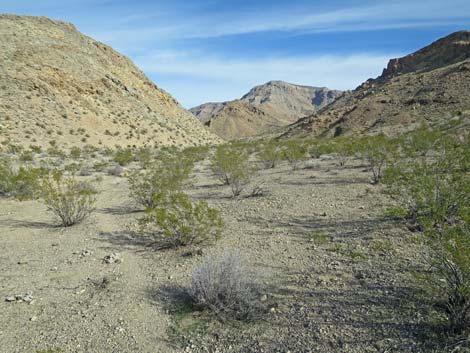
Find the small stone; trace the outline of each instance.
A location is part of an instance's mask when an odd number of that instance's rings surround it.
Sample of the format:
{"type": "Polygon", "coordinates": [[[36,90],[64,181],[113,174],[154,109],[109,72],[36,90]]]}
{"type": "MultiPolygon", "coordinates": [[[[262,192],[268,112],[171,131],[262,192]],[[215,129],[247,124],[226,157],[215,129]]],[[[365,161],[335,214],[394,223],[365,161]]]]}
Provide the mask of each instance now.
{"type": "Polygon", "coordinates": [[[30,318],[30,322],[31,320],[32,322],[37,321],[38,317],[37,319],[37,316],[33,316],[30,318]]]}
{"type": "Polygon", "coordinates": [[[5,301],[8,302],[12,302],[16,301],[16,300],[15,296],[7,296],[6,298],[5,296],[5,301]]]}
{"type": "Polygon", "coordinates": [[[103,261],[108,264],[119,263],[120,263],[123,261],[118,253],[111,253],[113,254],[108,255],[103,258],[103,261]]]}
{"type": "Polygon", "coordinates": [[[266,302],[268,300],[268,296],[265,294],[261,296],[260,299],[261,302],[266,302]]]}

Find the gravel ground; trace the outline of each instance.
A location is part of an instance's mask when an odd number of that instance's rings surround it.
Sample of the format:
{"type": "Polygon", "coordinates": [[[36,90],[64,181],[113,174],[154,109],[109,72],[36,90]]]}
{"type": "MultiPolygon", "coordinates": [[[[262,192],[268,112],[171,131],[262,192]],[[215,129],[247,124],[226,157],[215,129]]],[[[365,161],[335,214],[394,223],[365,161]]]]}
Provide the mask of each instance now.
{"type": "Polygon", "coordinates": [[[19,202],[0,198],[0,293],[5,299],[0,302],[0,352],[35,352],[54,348],[61,352],[386,352],[430,352],[431,343],[426,339],[429,328],[429,313],[412,276],[413,272],[423,270],[421,247],[414,234],[398,223],[383,216],[390,202],[383,194],[380,187],[369,184],[369,174],[357,160],[342,169],[332,159],[308,161],[306,168],[294,171],[287,165],[261,171],[253,184],[263,184],[266,191],[261,197],[230,198],[230,189],[221,185],[211,176],[207,160],[196,167],[193,184],[187,190],[192,197],[206,200],[220,211],[226,224],[223,238],[216,243],[202,247],[203,255],[218,254],[229,248],[239,248],[263,278],[266,311],[260,320],[252,323],[221,323],[205,313],[185,311],[181,298],[182,289],[189,284],[191,271],[203,258],[192,248],[157,250],[145,239],[133,236],[130,230],[139,214],[131,205],[126,179],[112,176],[104,176],[99,188],[97,212],[82,224],[66,229],[56,227],[43,205],[37,201],[19,202]]]}

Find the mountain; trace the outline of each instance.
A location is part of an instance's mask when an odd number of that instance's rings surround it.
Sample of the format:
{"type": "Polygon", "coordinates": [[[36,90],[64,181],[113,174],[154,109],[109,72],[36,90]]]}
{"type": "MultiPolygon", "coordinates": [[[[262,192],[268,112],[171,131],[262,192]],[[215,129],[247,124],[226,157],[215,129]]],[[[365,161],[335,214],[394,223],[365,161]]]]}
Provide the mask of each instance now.
{"type": "Polygon", "coordinates": [[[351,92],[345,94],[328,106],[290,126],[284,136],[294,136],[321,135],[375,133],[383,132],[393,134],[412,129],[423,122],[432,125],[448,126],[450,124],[470,124],[470,31],[461,31],[449,35],[414,53],[404,57],[390,60],[387,67],[378,78],[368,80],[351,92]]]}
{"type": "Polygon", "coordinates": [[[315,87],[295,85],[281,81],[271,81],[265,84],[255,87],[240,99],[228,102],[216,103],[207,103],[189,110],[214,132],[223,138],[229,140],[262,134],[288,125],[296,121],[300,118],[309,115],[330,103],[342,94],[342,91],[333,90],[323,87],[315,87]]]}
{"type": "Polygon", "coordinates": [[[131,61],[111,48],[82,34],[71,24],[46,18],[9,15],[0,15],[0,56],[1,60],[0,79],[0,141],[4,145],[10,143],[14,144],[48,146],[52,144],[63,147],[90,145],[99,146],[131,145],[184,146],[218,142],[219,138],[211,133],[190,113],[183,108],[173,97],[150,81],[131,61]]]}

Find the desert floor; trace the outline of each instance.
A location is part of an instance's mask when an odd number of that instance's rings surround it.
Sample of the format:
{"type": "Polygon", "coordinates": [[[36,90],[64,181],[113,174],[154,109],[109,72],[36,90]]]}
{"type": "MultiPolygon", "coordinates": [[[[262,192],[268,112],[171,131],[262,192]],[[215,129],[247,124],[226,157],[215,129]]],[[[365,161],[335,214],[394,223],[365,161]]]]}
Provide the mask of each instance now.
{"type": "Polygon", "coordinates": [[[199,246],[203,255],[194,247],[175,249],[156,249],[150,239],[135,236],[131,230],[141,212],[132,206],[126,178],[96,173],[83,179],[100,177],[97,211],[83,223],[66,229],[57,227],[44,205],[37,201],[21,202],[0,198],[0,351],[8,353],[45,351],[55,349],[59,352],[365,352],[430,352],[428,336],[429,312],[412,274],[424,270],[423,251],[417,237],[398,222],[384,216],[391,202],[382,192],[382,186],[370,185],[370,174],[359,161],[352,161],[342,169],[332,157],[308,161],[304,168],[294,171],[286,163],[258,173],[252,184],[264,184],[264,196],[231,199],[229,188],[221,185],[211,174],[207,160],[195,166],[193,182],[186,190],[193,198],[205,200],[220,211],[226,224],[222,238],[213,244],[199,246]],[[184,288],[188,286],[192,269],[207,255],[217,254],[233,248],[240,249],[262,278],[266,311],[259,321],[247,323],[219,322],[208,314],[189,310],[184,299],[184,288]],[[2,298],[23,294],[32,290],[32,299],[9,302],[2,298]],[[104,257],[115,253],[121,261],[106,263],[104,257]]]}

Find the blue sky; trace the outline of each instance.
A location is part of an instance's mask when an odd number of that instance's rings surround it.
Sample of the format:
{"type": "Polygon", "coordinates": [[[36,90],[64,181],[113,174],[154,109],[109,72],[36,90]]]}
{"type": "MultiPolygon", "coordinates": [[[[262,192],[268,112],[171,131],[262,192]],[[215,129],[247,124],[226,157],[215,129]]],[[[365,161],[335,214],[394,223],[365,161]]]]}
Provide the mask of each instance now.
{"type": "Polygon", "coordinates": [[[453,31],[470,28],[470,0],[385,0],[354,1],[342,0],[317,1],[313,0],[244,0],[194,0],[190,1],[164,0],[0,0],[0,12],[33,15],[42,15],[74,23],[80,31],[112,46],[129,57],[159,86],[171,93],[187,108],[204,102],[230,100],[239,97],[255,85],[271,80],[284,80],[293,83],[342,89],[352,89],[368,78],[378,76],[390,58],[408,54],[453,31]]]}

